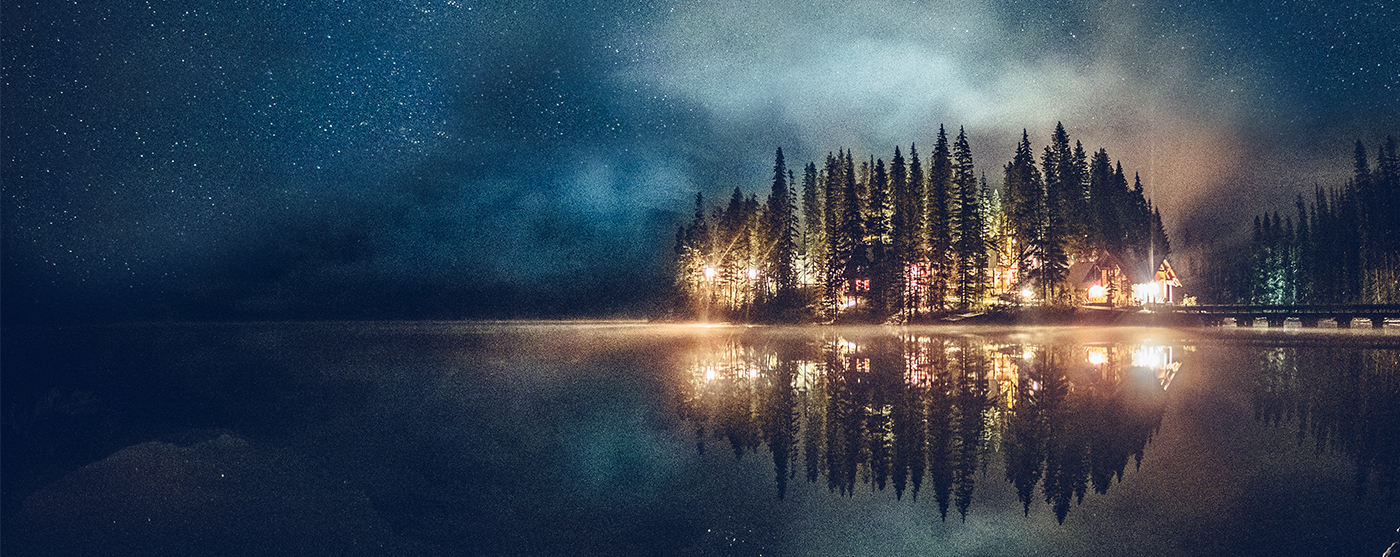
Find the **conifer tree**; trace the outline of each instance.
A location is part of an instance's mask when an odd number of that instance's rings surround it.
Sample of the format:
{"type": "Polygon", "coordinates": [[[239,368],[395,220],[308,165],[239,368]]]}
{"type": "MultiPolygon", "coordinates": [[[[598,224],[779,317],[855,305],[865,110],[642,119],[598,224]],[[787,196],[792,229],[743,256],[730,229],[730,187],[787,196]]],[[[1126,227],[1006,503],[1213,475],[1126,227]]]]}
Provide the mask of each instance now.
{"type": "Polygon", "coordinates": [[[845,165],[846,159],[843,151],[838,150],[835,156],[828,153],[825,171],[823,175],[825,196],[824,209],[826,234],[828,254],[825,260],[823,299],[823,306],[827,315],[834,315],[838,305],[845,275],[845,266],[850,254],[850,247],[848,241],[843,239],[842,226],[845,221],[845,165]]]}
{"type": "Polygon", "coordinates": [[[927,260],[927,231],[925,202],[927,198],[925,178],[922,165],[915,144],[910,144],[910,162],[908,176],[909,204],[912,222],[908,224],[911,231],[909,262],[911,275],[908,280],[911,290],[907,295],[908,309],[916,315],[925,298],[928,287],[927,282],[928,269],[927,260]]]}
{"type": "Polygon", "coordinates": [[[1068,304],[1073,302],[1066,280],[1068,266],[1067,237],[1072,236],[1071,213],[1077,186],[1070,183],[1075,180],[1073,168],[1073,154],[1069,146],[1068,136],[1061,124],[1057,124],[1052,136],[1052,144],[1045,149],[1042,161],[1045,189],[1045,202],[1040,217],[1040,234],[1034,246],[1036,257],[1040,263],[1038,270],[1038,283],[1044,300],[1048,303],[1068,304]]]}
{"type": "Polygon", "coordinates": [[[1089,174],[1087,158],[1081,143],[1076,140],[1075,147],[1067,159],[1061,158],[1061,180],[1065,189],[1063,200],[1065,216],[1067,220],[1065,232],[1066,250],[1072,254],[1082,254],[1092,249],[1090,241],[1091,222],[1088,191],[1088,178],[1089,174]]]}
{"type": "Polygon", "coordinates": [[[1297,212],[1297,227],[1294,244],[1297,279],[1295,283],[1295,298],[1298,304],[1312,302],[1313,242],[1307,209],[1302,194],[1298,193],[1295,202],[1295,208],[1297,212]]]}
{"type": "Polygon", "coordinates": [[[959,194],[959,209],[956,224],[957,291],[963,308],[975,308],[982,304],[985,291],[985,268],[986,254],[980,198],[972,155],[966,137],[965,130],[961,129],[953,147],[953,186],[959,194]]]}
{"type": "Polygon", "coordinates": [[[874,163],[868,185],[869,199],[868,207],[867,232],[870,243],[871,264],[870,271],[870,310],[874,312],[873,316],[882,318],[896,308],[891,307],[897,285],[898,263],[895,259],[890,240],[890,223],[889,214],[890,194],[888,174],[883,159],[879,159],[874,163]]]}
{"type": "Polygon", "coordinates": [[[767,240],[763,254],[766,261],[762,262],[774,283],[778,295],[787,295],[792,293],[796,287],[796,275],[793,258],[796,251],[794,236],[796,232],[795,211],[788,187],[788,173],[780,146],[775,154],[774,172],[771,191],[767,203],[767,240]]]}
{"type": "Polygon", "coordinates": [[[836,169],[838,176],[835,181],[840,189],[840,201],[842,206],[839,215],[840,221],[833,234],[832,243],[833,248],[832,267],[828,280],[828,296],[834,301],[838,299],[843,291],[853,287],[857,280],[863,279],[868,267],[866,251],[866,233],[862,201],[855,174],[853,158],[850,152],[846,152],[836,169]]]}
{"type": "Polygon", "coordinates": [[[894,156],[890,165],[890,189],[892,196],[891,231],[891,268],[893,275],[889,278],[893,281],[891,295],[892,308],[903,314],[907,312],[909,295],[905,269],[914,262],[918,228],[917,224],[918,202],[912,194],[908,177],[908,168],[897,145],[894,156]]]}
{"type": "Polygon", "coordinates": [[[1388,136],[1377,154],[1377,163],[1372,179],[1374,195],[1373,222],[1371,228],[1372,248],[1366,280],[1368,287],[1366,298],[1373,303],[1400,303],[1400,161],[1397,157],[1397,145],[1393,136],[1388,136]]]}
{"type": "Polygon", "coordinates": [[[953,223],[956,207],[952,155],[944,128],[940,125],[937,141],[929,162],[930,169],[927,183],[924,213],[927,255],[930,265],[929,304],[932,311],[941,311],[950,293],[954,272],[954,238],[953,223]]]}
{"type": "Polygon", "coordinates": [[[1023,129],[1023,136],[1015,151],[1012,161],[1004,167],[1002,207],[1006,224],[1012,235],[1010,239],[1020,273],[1017,283],[1030,276],[1026,273],[1036,266],[1034,247],[1040,237],[1044,202],[1044,191],[1039,172],[1036,168],[1027,133],[1023,129]]]}
{"type": "Polygon", "coordinates": [[[818,276],[818,271],[822,268],[821,264],[828,252],[826,241],[824,219],[824,196],[819,188],[819,173],[815,164],[810,161],[804,169],[802,193],[802,251],[805,270],[808,277],[818,276]]]}
{"type": "Polygon", "coordinates": [[[1121,253],[1123,232],[1118,216],[1115,174],[1106,150],[1101,149],[1094,154],[1089,167],[1089,192],[1093,226],[1091,236],[1096,249],[1121,253]]]}

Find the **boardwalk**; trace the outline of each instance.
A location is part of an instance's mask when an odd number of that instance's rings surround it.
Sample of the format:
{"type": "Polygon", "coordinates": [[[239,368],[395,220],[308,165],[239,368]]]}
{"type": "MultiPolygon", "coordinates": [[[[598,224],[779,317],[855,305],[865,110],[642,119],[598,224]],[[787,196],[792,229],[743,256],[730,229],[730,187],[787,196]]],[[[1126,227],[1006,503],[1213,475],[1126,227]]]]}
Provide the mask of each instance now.
{"type": "Polygon", "coordinates": [[[1307,328],[1316,328],[1321,320],[1333,320],[1338,328],[1350,328],[1354,319],[1368,320],[1373,328],[1383,328],[1386,319],[1400,320],[1400,305],[1213,305],[1164,307],[1160,309],[1180,314],[1199,316],[1205,324],[1214,326],[1223,324],[1226,319],[1232,319],[1238,327],[1251,327],[1257,319],[1264,319],[1269,327],[1281,327],[1289,319],[1297,319],[1301,326],[1307,328]]]}

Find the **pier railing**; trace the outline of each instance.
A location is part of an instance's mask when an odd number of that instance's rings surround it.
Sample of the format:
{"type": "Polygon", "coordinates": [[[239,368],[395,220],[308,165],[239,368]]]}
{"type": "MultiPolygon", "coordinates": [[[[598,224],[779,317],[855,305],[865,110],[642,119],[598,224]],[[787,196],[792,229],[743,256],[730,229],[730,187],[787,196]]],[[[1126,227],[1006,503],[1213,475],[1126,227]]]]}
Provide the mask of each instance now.
{"type": "Polygon", "coordinates": [[[1226,319],[1233,319],[1238,327],[1252,327],[1257,319],[1264,319],[1269,327],[1282,327],[1288,319],[1297,319],[1302,327],[1317,327],[1321,320],[1333,320],[1338,328],[1349,328],[1355,319],[1369,320],[1373,328],[1383,328],[1386,319],[1400,320],[1400,304],[1345,305],[1331,304],[1308,304],[1304,305],[1208,305],[1186,306],[1156,306],[1148,309],[1198,316],[1208,325],[1222,325],[1226,319]]]}

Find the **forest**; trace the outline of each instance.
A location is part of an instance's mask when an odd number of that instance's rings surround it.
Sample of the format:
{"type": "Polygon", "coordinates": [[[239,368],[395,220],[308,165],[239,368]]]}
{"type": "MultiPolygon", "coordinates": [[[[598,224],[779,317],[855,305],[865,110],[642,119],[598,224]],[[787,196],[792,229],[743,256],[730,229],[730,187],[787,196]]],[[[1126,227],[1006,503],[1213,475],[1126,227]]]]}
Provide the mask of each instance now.
{"type": "Polygon", "coordinates": [[[1068,309],[1093,301],[1110,306],[1140,303],[1130,291],[1131,284],[1147,282],[1171,249],[1159,212],[1145,196],[1142,181],[1134,174],[1131,186],[1123,167],[1102,148],[1091,154],[1058,123],[1038,157],[1025,130],[1012,158],[1002,166],[999,188],[990,186],[985,171],[978,171],[963,128],[951,141],[941,125],[931,153],[922,160],[915,143],[888,156],[861,156],[844,147],[802,167],[800,179],[777,148],[770,187],[765,200],[736,186],[727,204],[708,205],[702,194],[696,194],[693,217],[676,232],[667,304],[673,318],[771,322],[910,322],[1026,304],[1068,309]]]}
{"type": "Polygon", "coordinates": [[[1390,136],[1376,155],[1374,171],[1363,142],[1355,142],[1352,177],[1340,186],[1326,188],[1315,184],[1311,204],[1301,193],[1295,198],[1295,215],[1266,212],[1255,216],[1249,245],[1221,247],[1208,256],[1203,271],[1203,297],[1215,303],[1241,303],[1275,305],[1308,304],[1400,304],[1400,161],[1397,157],[1396,141],[1390,136]]]}

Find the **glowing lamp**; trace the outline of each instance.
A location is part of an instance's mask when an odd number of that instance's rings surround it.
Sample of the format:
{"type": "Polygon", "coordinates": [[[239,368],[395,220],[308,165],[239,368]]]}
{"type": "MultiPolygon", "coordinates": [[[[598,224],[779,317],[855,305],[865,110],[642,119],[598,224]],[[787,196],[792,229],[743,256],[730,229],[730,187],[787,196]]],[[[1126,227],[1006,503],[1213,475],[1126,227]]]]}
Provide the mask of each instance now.
{"type": "Polygon", "coordinates": [[[1101,299],[1105,297],[1106,293],[1106,288],[1098,283],[1088,288],[1088,297],[1091,299],[1101,299]]]}
{"type": "Polygon", "coordinates": [[[1097,366],[1104,364],[1107,360],[1107,354],[1105,349],[1100,347],[1093,347],[1088,349],[1087,359],[1090,364],[1097,366]]]}
{"type": "Polygon", "coordinates": [[[1021,297],[1026,298],[1031,298],[1034,293],[1030,288],[1025,288],[1020,291],[1021,297]]]}
{"type": "Polygon", "coordinates": [[[717,273],[717,270],[712,266],[705,266],[703,269],[703,274],[706,280],[713,280],[717,273]]]}
{"type": "Polygon", "coordinates": [[[757,278],[759,273],[758,269],[754,268],[749,268],[745,271],[747,276],[751,281],[757,278]]]}

